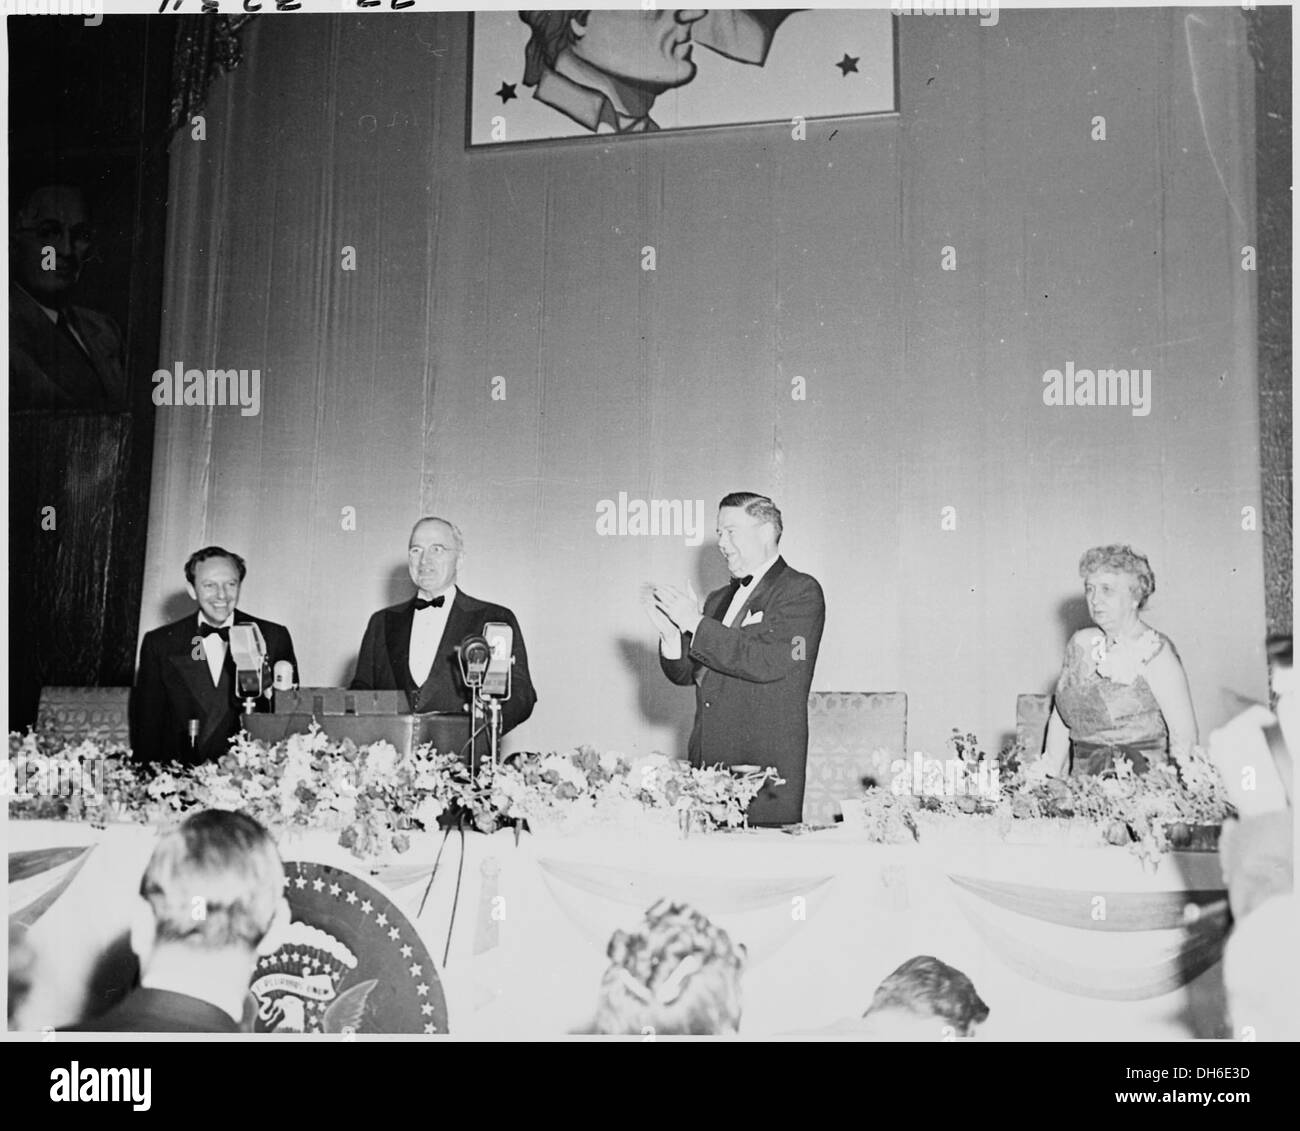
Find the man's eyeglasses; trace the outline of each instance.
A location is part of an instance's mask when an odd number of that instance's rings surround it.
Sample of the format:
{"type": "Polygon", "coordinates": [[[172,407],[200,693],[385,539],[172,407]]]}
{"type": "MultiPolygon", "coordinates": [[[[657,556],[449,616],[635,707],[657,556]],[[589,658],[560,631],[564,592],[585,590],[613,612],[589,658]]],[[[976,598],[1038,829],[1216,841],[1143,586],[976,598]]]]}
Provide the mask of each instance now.
{"type": "Polygon", "coordinates": [[[413,546],[409,548],[409,554],[417,557],[425,554],[429,554],[436,558],[440,559],[459,552],[459,547],[449,547],[438,544],[434,544],[423,549],[413,546]]]}
{"type": "Polygon", "coordinates": [[[47,220],[37,224],[19,227],[17,231],[34,232],[44,244],[51,244],[59,239],[66,232],[71,242],[75,244],[88,245],[94,242],[96,231],[88,224],[80,223],[67,227],[55,220],[47,220]]]}

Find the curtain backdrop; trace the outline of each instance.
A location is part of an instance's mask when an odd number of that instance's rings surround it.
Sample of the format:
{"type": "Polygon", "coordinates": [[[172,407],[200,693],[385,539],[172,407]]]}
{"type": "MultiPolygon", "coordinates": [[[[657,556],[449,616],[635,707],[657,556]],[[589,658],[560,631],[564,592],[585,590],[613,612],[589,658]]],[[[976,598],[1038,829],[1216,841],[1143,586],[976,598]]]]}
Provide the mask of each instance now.
{"type": "Polygon", "coordinates": [[[601,500],[702,500],[707,533],[725,491],[770,492],[785,512],[784,556],[824,584],[828,614],[815,689],[907,692],[911,746],[938,753],[953,726],[993,743],[1014,729],[1016,693],[1052,687],[1068,634],[1086,623],[1076,562],[1089,545],[1121,540],[1148,554],[1158,580],[1147,618],[1174,639],[1188,671],[1203,734],[1233,710],[1223,690],[1264,696],[1262,556],[1248,510],[1260,507],[1252,281],[1241,248],[1254,242],[1252,77],[1239,13],[1168,10],[1004,11],[994,29],[974,18],[900,17],[898,117],[809,123],[804,141],[786,125],[465,151],[467,16],[266,18],[246,28],[244,65],[212,87],[202,141],[185,130],[174,140],[162,367],[260,370],[260,414],[191,406],[159,409],[142,632],[190,609],[180,569],[193,548],[219,542],[249,558],[243,608],[291,627],[306,684],[346,683],[369,614],[409,595],[404,546],[418,514],[452,517],[467,537],[461,587],[519,614],[540,699],[532,720],[510,737],[515,746],[682,750],[694,699],[662,678],[637,592],[644,580],[692,581],[702,593],[726,580],[716,549],[674,536],[599,535],[601,500]],[[1043,373],[1068,367],[1150,369],[1151,409],[1045,406],[1043,373]]]}

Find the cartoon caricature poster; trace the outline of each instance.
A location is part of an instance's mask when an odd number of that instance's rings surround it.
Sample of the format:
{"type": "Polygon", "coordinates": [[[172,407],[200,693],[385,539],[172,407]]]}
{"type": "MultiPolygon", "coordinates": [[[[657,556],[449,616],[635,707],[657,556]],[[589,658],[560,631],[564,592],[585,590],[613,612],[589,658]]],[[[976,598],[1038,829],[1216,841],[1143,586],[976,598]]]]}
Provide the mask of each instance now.
{"type": "Polygon", "coordinates": [[[469,145],[476,146],[609,134],[658,132],[696,128],[889,113],[896,111],[894,22],[888,9],[866,10],[628,10],[479,12],[471,16],[473,53],[469,82],[469,145]]]}

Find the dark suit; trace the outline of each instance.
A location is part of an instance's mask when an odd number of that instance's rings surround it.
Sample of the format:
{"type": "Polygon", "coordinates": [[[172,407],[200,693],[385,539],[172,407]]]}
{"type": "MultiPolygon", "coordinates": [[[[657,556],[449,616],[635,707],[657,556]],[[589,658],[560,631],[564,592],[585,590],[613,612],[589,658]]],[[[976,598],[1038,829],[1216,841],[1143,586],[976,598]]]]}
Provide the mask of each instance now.
{"type": "Polygon", "coordinates": [[[417,687],[408,667],[415,598],[372,614],[360,648],[354,679],[349,687],[355,690],[405,690],[409,696],[414,713],[468,711],[471,696],[462,679],[454,649],[467,635],[482,634],[486,622],[508,623],[513,633],[513,662],[510,698],[502,704],[502,734],[506,733],[530,717],[536,698],[529,671],[526,650],[519,624],[510,609],[475,599],[457,589],[432,666],[423,684],[417,687]]]}
{"type": "Polygon", "coordinates": [[[694,634],[683,634],[681,659],[660,659],[667,678],[680,685],[696,684],[696,716],[689,747],[692,765],[743,764],[775,767],[786,784],[766,787],[749,808],[751,824],[776,825],[801,821],[808,742],[808,699],[825,618],[822,589],[814,577],[795,571],[779,557],[756,585],[729,628],[720,623],[737,589],[732,585],[712,592],[705,601],[704,616],[694,634]],[[761,621],[744,626],[745,619],[762,613],[761,621]]]}
{"type": "Polygon", "coordinates": [[[157,989],[135,988],[120,1002],[100,1016],[59,1030],[63,1032],[164,1032],[233,1033],[241,1031],[239,1023],[218,1006],[189,995],[157,989]]]}
{"type": "Polygon", "coordinates": [[[128,408],[123,348],[120,332],[110,317],[85,307],[71,306],[65,308],[65,318],[80,337],[80,341],[51,321],[37,301],[18,285],[11,283],[9,290],[10,304],[9,378],[11,411],[30,409],[85,409],[120,412],[128,408]]]}
{"type": "MultiPolygon", "coordinates": [[[[199,763],[217,759],[228,750],[228,740],[239,731],[242,702],[237,698],[234,665],[228,649],[219,684],[214,685],[206,655],[199,642],[198,612],[147,633],[142,642],[136,680],[131,699],[130,718],[132,750],[136,760],[199,763]],[[192,750],[188,732],[189,719],[200,719],[200,733],[192,750]]],[[[294,665],[295,683],[298,671],[290,634],[285,627],[235,610],[234,624],[258,624],[266,645],[269,665],[285,659],[294,665]]],[[[259,711],[270,710],[268,701],[261,697],[256,705],[259,711]]]]}

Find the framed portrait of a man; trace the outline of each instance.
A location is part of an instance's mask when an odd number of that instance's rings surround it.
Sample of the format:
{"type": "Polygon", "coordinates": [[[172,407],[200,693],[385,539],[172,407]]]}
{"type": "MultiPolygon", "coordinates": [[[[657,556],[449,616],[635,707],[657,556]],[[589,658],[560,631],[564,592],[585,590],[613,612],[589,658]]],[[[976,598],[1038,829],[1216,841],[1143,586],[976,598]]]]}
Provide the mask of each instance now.
{"type": "Polygon", "coordinates": [[[473,147],[602,135],[639,134],[892,113],[897,111],[895,25],[890,10],[677,10],[636,8],[615,10],[478,12],[470,16],[472,43],[468,106],[468,144],[473,147]]]}

